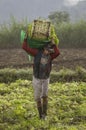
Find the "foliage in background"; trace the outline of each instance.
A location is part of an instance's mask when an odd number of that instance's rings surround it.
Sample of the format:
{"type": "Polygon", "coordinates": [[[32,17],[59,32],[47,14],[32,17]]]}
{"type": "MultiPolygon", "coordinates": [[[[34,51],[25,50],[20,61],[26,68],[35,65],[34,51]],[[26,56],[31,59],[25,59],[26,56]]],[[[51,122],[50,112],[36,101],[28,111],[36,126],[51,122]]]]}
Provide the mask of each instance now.
{"type": "Polygon", "coordinates": [[[52,12],[48,17],[56,27],[57,25],[63,23],[64,22],[68,23],[70,21],[69,14],[65,11],[59,11],[61,12],[55,11],[57,12],[52,12]]]}
{"type": "MultiPolygon", "coordinates": [[[[61,12],[59,15],[59,17],[62,17],[64,18],[61,18],[61,21],[59,21],[59,24],[57,21],[53,21],[54,24],[55,22],[55,28],[57,36],[59,39],[59,47],[64,48],[64,47],[67,48],[86,48],[86,21],[80,21],[76,23],[69,23],[69,21],[64,19],[68,19],[64,17],[69,17],[67,16],[63,17],[64,16],[61,12]],[[61,22],[62,20],[64,22],[61,22]]],[[[20,39],[20,33],[22,29],[26,31],[29,23],[27,20],[28,19],[23,20],[20,22],[19,22],[12,16],[8,26],[7,24],[0,25],[0,48],[21,48],[20,39]]]]}
{"type": "Polygon", "coordinates": [[[49,97],[48,102],[49,100],[48,107],[48,113],[47,120],[45,121],[39,120],[35,102],[34,99],[32,86],[31,81],[27,80],[20,80],[20,79],[16,81],[17,82],[7,84],[3,83],[0,83],[0,130],[86,130],[86,96],[85,98],[86,90],[86,84],[85,82],[81,82],[63,83],[59,83],[57,82],[49,85],[49,97]]]}
{"type": "Polygon", "coordinates": [[[77,23],[64,23],[60,24],[56,27],[56,31],[60,40],[60,45],[59,43],[60,47],[65,48],[63,47],[67,48],[65,47],[70,48],[86,48],[86,35],[85,37],[86,31],[86,21],[80,21],[77,23]]]}
{"type": "MultiPolygon", "coordinates": [[[[60,70],[61,71],[55,72],[57,71],[52,71],[51,75],[50,80],[51,83],[59,81],[57,82],[65,82],[78,81],[82,81],[86,82],[86,69],[85,69],[81,67],[77,67],[76,70],[72,70],[68,69],[65,68],[60,70]]],[[[28,80],[32,80],[32,69],[13,69],[7,68],[5,69],[0,69],[0,82],[8,83],[13,82],[19,79],[23,79],[24,81],[24,79],[28,80]]]]}
{"type": "Polygon", "coordinates": [[[19,22],[12,16],[11,16],[9,24],[5,24],[5,23],[1,25],[0,26],[0,48],[17,48],[21,47],[20,44],[20,32],[22,29],[26,29],[27,27],[27,19],[25,19],[20,22],[19,22]]]}

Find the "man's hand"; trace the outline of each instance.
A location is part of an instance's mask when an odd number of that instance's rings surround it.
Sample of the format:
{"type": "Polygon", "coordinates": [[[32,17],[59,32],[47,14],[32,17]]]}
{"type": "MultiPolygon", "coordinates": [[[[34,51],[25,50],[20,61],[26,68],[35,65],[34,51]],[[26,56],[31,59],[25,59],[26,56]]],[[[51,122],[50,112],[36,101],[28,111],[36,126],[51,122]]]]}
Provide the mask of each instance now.
{"type": "Polygon", "coordinates": [[[50,42],[50,46],[52,47],[56,45],[53,38],[52,38],[50,42]]]}

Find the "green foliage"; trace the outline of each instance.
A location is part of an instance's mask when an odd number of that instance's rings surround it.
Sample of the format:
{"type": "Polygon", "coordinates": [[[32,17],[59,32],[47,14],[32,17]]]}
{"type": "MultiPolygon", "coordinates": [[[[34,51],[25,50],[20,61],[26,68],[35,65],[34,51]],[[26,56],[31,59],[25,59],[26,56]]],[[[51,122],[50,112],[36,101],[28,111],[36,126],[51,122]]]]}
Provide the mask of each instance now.
{"type": "Polygon", "coordinates": [[[0,48],[16,48],[21,47],[20,44],[20,32],[22,29],[26,29],[27,25],[27,20],[22,20],[22,22],[15,21],[17,20],[12,16],[11,15],[10,21],[8,25],[4,23],[5,24],[0,25],[0,48]]]}
{"type": "Polygon", "coordinates": [[[86,69],[83,68],[79,66],[78,67],[77,66],[75,70],[73,70],[65,68],[59,70],[59,72],[54,71],[56,72],[52,71],[51,74],[51,82],[57,82],[55,81],[61,82],[65,82],[78,81],[82,81],[86,82],[86,69]]]}
{"type": "Polygon", "coordinates": [[[13,82],[18,79],[26,79],[31,80],[32,78],[32,71],[30,70],[25,69],[27,70],[24,69],[17,69],[19,70],[15,69],[5,68],[6,69],[1,69],[0,72],[0,82],[5,82],[6,83],[13,82]]]}
{"type": "MultiPolygon", "coordinates": [[[[69,23],[68,20],[64,20],[67,19],[63,17],[65,13],[59,13],[59,17],[62,17],[63,19],[58,18],[58,20],[60,20],[58,24],[57,18],[57,14],[56,12],[54,19],[52,18],[54,17],[50,18],[53,19],[51,20],[55,27],[55,31],[57,35],[57,38],[56,35],[55,36],[53,32],[54,41],[58,43],[58,38],[59,40],[59,44],[60,42],[59,46],[63,48],[63,47],[68,48],[68,47],[71,48],[82,48],[86,47],[86,35],[85,37],[86,31],[86,21],[80,21],[76,23],[72,24],[74,23],[69,23]],[[61,22],[62,21],[64,22],[61,22]]],[[[27,30],[29,22],[28,24],[27,19],[23,20],[20,22],[19,22],[12,16],[10,21],[8,25],[4,23],[5,24],[0,25],[0,48],[17,48],[21,47],[20,41],[21,43],[20,36],[21,30],[27,30]]],[[[66,15],[65,17],[67,17],[66,15]]],[[[31,26],[30,27],[31,29],[31,26]]]]}
{"type": "MultiPolygon", "coordinates": [[[[63,82],[79,81],[83,81],[86,82],[86,69],[85,69],[81,67],[77,67],[76,70],[72,70],[65,68],[62,69],[57,72],[56,71],[52,71],[50,77],[51,75],[50,80],[51,83],[58,81],[59,83],[60,81],[63,82]]],[[[6,68],[4,69],[0,69],[0,82],[3,82],[8,83],[13,82],[19,79],[23,79],[32,80],[32,78],[33,74],[32,69],[14,69],[6,68]]]]}
{"type": "MultiPolygon", "coordinates": [[[[57,16],[57,11],[54,15],[56,16],[53,16],[53,14],[50,15],[50,18],[55,27],[55,30],[60,43],[59,46],[63,48],[65,47],[66,48],[81,48],[86,47],[86,35],[85,37],[86,31],[86,21],[80,21],[76,23],[72,24],[74,23],[69,23],[68,20],[66,20],[68,16],[64,16],[68,14],[63,13],[59,13],[57,16]],[[58,17],[62,17],[63,18],[58,18],[59,22],[58,24],[57,17],[58,16],[58,17]]],[[[17,47],[16,48],[20,47],[21,49],[21,46],[20,41],[21,43],[20,36],[21,30],[22,30],[26,31],[28,27],[28,24],[27,19],[23,20],[20,22],[19,22],[12,16],[10,20],[9,24],[5,24],[5,23],[1,25],[0,26],[0,48],[13,48],[17,47]]],[[[52,36],[54,37],[54,41],[58,43],[57,39],[56,41],[56,36],[52,36]]]]}
{"type": "Polygon", "coordinates": [[[59,43],[60,47],[65,48],[63,47],[76,48],[74,47],[78,48],[82,48],[86,47],[86,35],[85,37],[86,31],[86,21],[81,21],[77,23],[72,24],[74,23],[68,23],[70,24],[67,23],[59,24],[59,26],[56,26],[56,31],[60,40],[60,45],[59,43]]]}
{"type": "Polygon", "coordinates": [[[66,82],[66,83],[57,82],[49,85],[49,86],[48,113],[47,120],[45,121],[39,120],[38,115],[37,109],[36,108],[36,104],[34,100],[33,90],[32,86],[31,81],[27,80],[22,80],[20,79],[16,81],[17,82],[6,84],[4,83],[0,83],[0,129],[3,130],[85,130],[86,128],[86,121],[85,123],[86,115],[86,96],[85,98],[86,90],[86,82],[74,82],[70,83],[66,82]]]}
{"type": "Polygon", "coordinates": [[[56,11],[58,12],[53,12],[48,16],[50,20],[51,20],[54,25],[56,25],[60,24],[64,22],[69,22],[69,14],[65,11],[59,11],[61,12],[56,11]]]}

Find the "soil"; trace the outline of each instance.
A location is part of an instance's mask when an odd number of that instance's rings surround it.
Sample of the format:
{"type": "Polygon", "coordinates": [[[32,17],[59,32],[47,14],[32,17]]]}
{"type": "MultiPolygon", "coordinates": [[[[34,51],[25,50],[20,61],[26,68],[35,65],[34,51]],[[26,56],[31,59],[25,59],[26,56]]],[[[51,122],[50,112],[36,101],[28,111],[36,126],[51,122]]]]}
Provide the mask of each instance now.
{"type": "MultiPolygon", "coordinates": [[[[85,68],[86,70],[86,48],[82,49],[60,49],[60,55],[53,61],[53,65],[56,69],[60,69],[64,67],[71,69],[75,69],[77,66],[81,66],[85,68]]],[[[22,49],[4,49],[0,50],[0,68],[4,68],[8,67],[15,68],[19,68],[30,67],[32,66],[32,62],[34,61],[29,61],[28,58],[28,56],[26,52],[22,49]]]]}

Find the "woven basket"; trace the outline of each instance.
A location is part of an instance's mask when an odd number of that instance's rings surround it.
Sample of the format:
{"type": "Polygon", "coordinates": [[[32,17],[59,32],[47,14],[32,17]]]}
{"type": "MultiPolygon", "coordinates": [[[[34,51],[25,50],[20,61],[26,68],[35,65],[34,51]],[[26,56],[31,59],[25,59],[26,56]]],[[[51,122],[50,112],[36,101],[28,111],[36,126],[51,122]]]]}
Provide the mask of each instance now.
{"type": "Polygon", "coordinates": [[[40,41],[44,40],[47,40],[49,36],[49,34],[50,22],[46,21],[36,20],[34,20],[32,34],[32,39],[42,40],[40,41]]]}
{"type": "Polygon", "coordinates": [[[54,43],[58,45],[59,41],[56,35],[54,27],[51,23],[52,22],[50,22],[46,20],[41,20],[37,19],[39,20],[35,20],[30,24],[28,26],[28,43],[30,47],[35,48],[42,48],[43,46],[51,41],[52,41],[53,38],[54,43]]]}
{"type": "Polygon", "coordinates": [[[49,43],[51,41],[47,38],[49,37],[50,23],[51,22],[40,20],[34,20],[32,25],[30,26],[32,26],[31,30],[28,30],[32,32],[30,32],[31,34],[31,36],[28,35],[28,43],[31,48],[42,48],[44,45],[49,43]]]}

